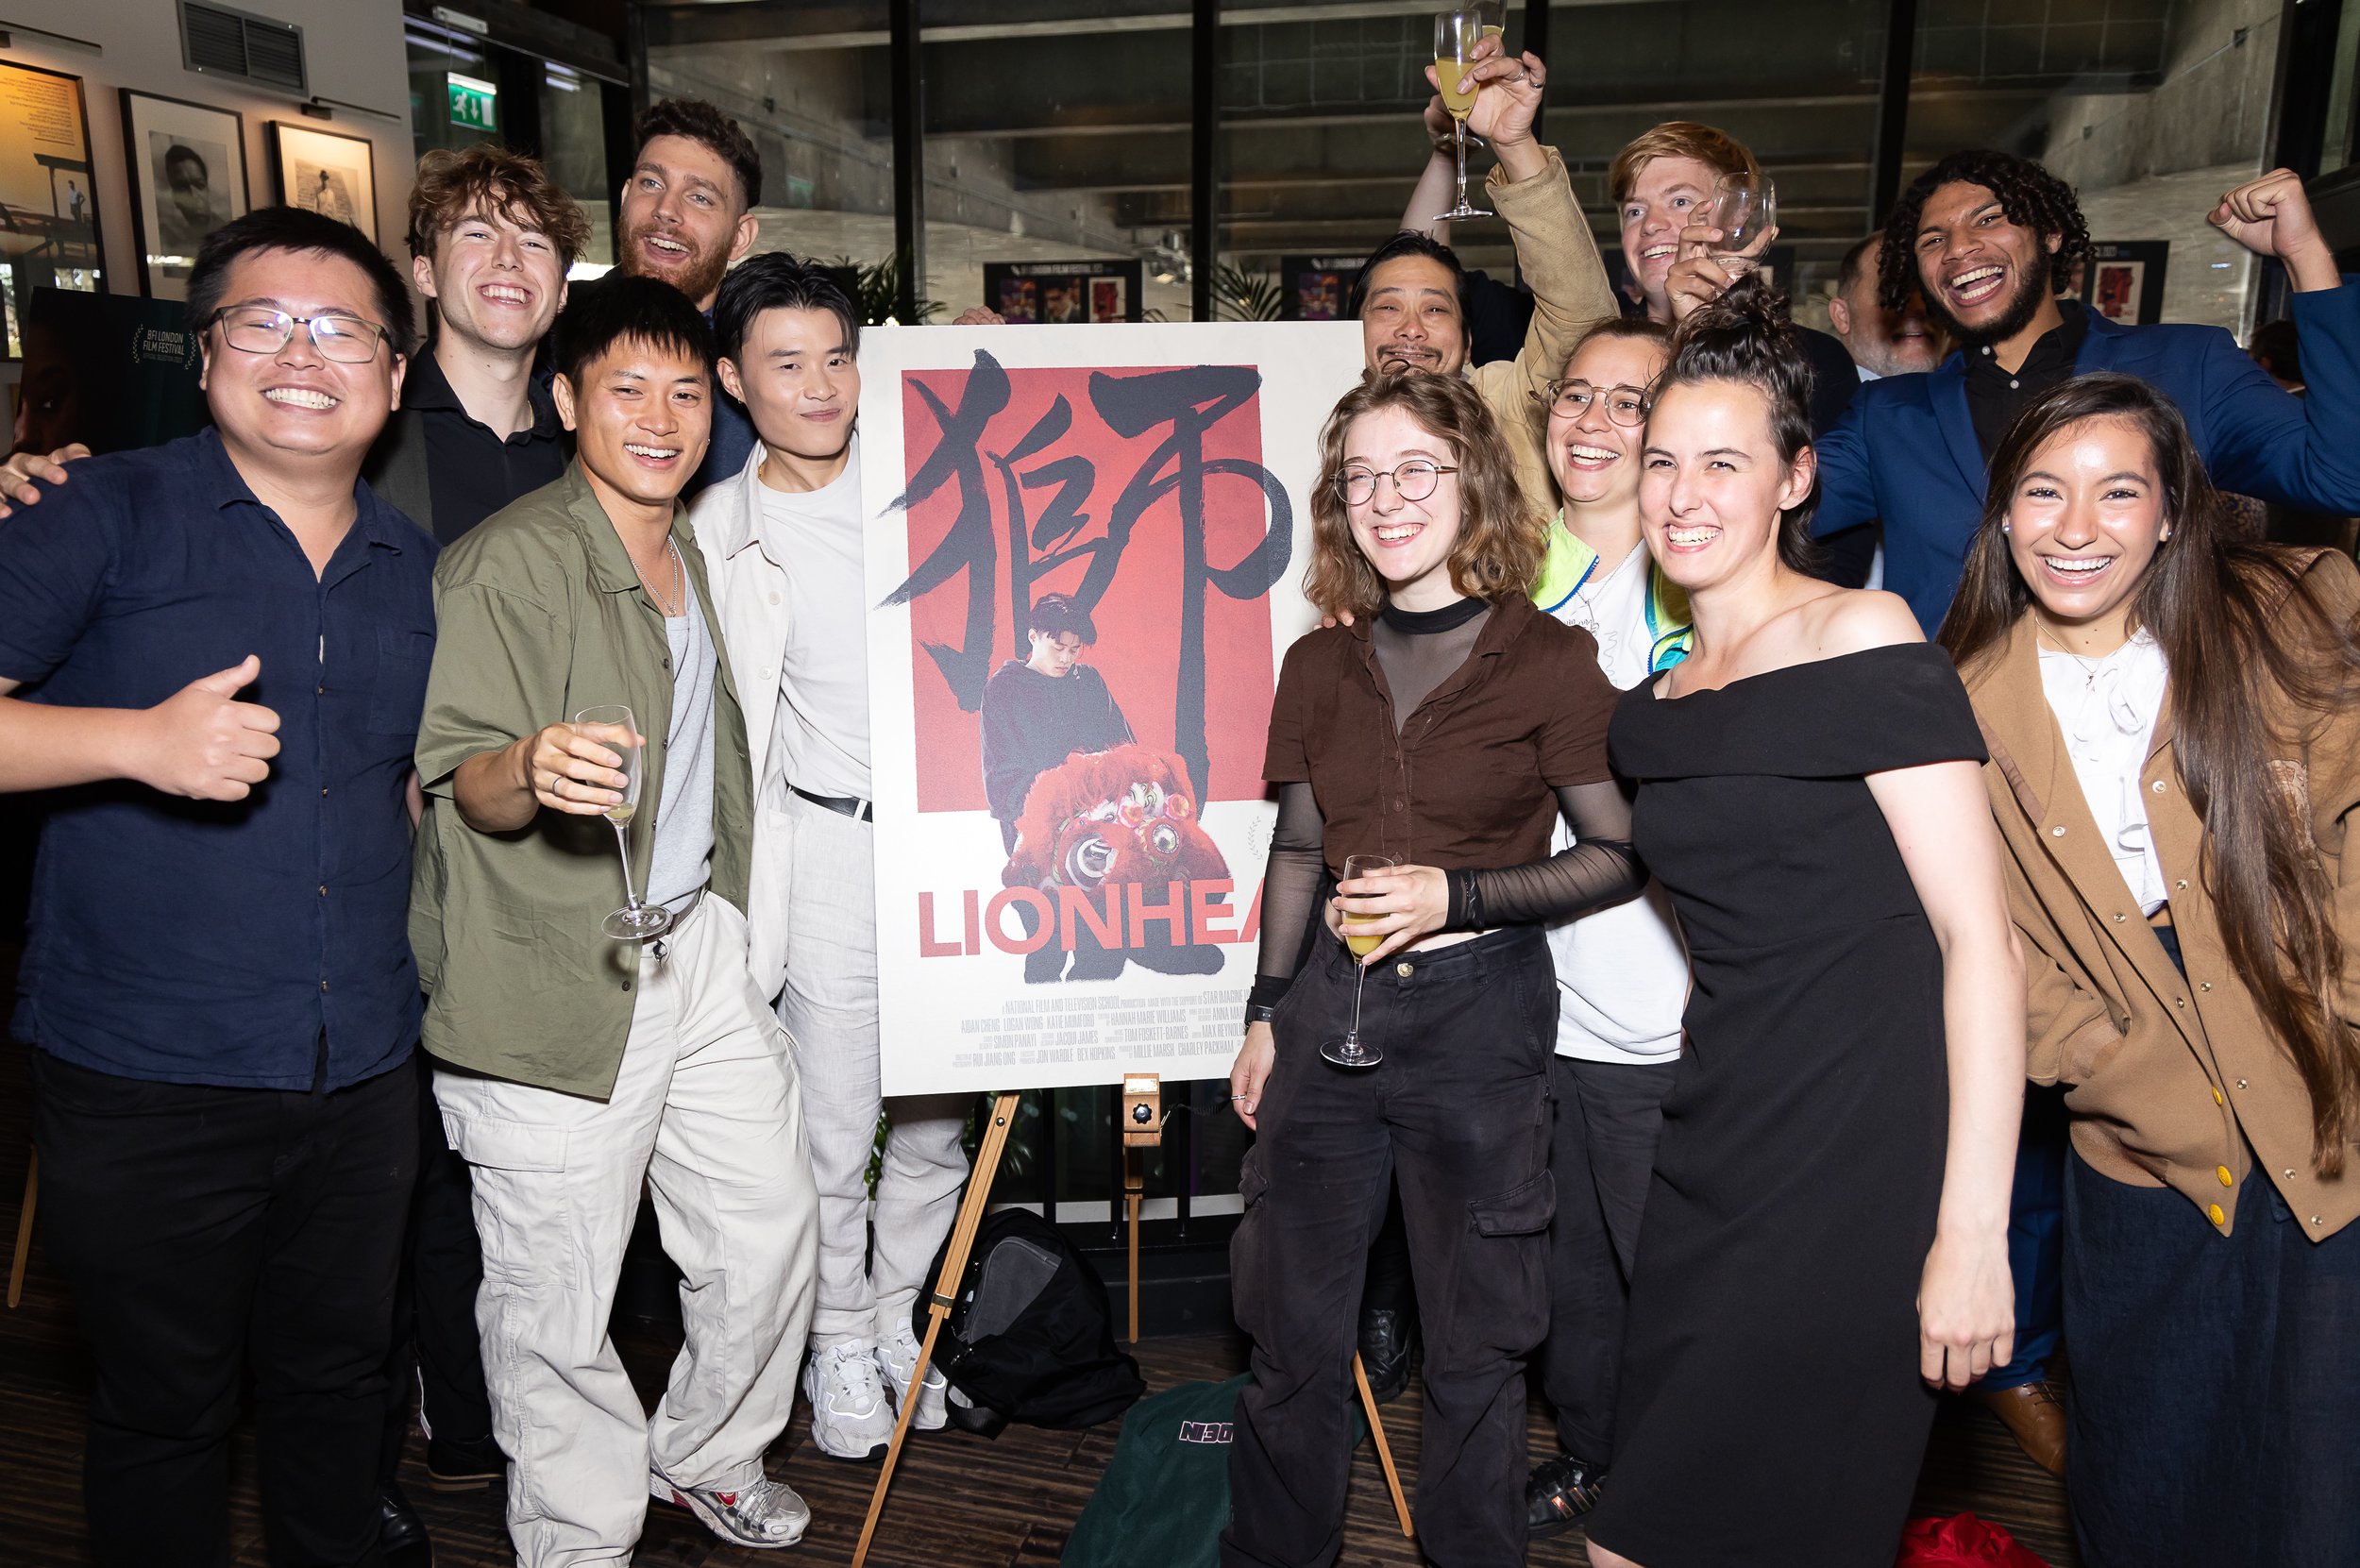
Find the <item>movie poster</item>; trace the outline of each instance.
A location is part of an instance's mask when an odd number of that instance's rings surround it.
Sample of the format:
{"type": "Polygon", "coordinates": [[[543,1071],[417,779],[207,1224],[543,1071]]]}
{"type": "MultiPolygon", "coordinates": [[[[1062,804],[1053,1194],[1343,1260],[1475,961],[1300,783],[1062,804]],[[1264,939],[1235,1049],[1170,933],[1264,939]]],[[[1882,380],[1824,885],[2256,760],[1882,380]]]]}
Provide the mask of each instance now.
{"type": "Polygon", "coordinates": [[[986,262],[984,269],[986,304],[1012,324],[1063,324],[1138,322],[1143,318],[1143,262],[1134,259],[1118,261],[1076,261],[1036,262],[986,262]]]}
{"type": "Polygon", "coordinates": [[[1363,255],[1345,256],[1288,256],[1281,259],[1280,272],[1282,318],[1290,320],[1324,321],[1347,319],[1350,293],[1360,272],[1363,255]]]}
{"type": "Polygon", "coordinates": [[[1259,933],[1260,882],[1274,811],[1260,777],[1272,694],[1286,648],[1316,621],[1300,594],[1320,424],[1361,371],[1359,334],[1349,324],[1149,324],[1084,331],[1051,328],[883,329],[863,336],[862,487],[870,513],[867,569],[885,1093],[974,1091],[1110,1083],[1139,1070],[1175,1081],[1225,1075],[1239,1041],[1259,933]]]}
{"type": "Polygon", "coordinates": [[[2083,264],[2077,293],[2089,308],[2110,320],[2125,324],[2154,324],[2162,320],[2164,286],[2170,246],[2168,242],[2093,242],[2089,260],[2083,264]]]}

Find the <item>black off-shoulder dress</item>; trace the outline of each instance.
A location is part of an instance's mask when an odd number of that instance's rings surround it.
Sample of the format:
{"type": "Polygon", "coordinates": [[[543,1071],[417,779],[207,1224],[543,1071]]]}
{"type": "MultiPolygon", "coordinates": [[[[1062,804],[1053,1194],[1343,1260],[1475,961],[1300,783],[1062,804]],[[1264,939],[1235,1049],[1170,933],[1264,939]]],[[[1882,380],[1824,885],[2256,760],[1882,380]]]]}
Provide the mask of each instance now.
{"type": "Polygon", "coordinates": [[[1644,684],[1621,700],[1610,733],[1615,770],[1639,782],[1634,839],[1683,919],[1695,974],[1678,1073],[1669,1097],[1632,1281],[1612,1469],[1590,1537],[1648,1568],[1888,1568],[1895,1559],[1935,1404],[1920,1378],[1915,1295],[1936,1222],[1947,1138],[1947,1100],[1941,953],[1865,774],[1986,754],[1967,697],[1946,653],[1918,643],[1865,649],[1665,700],[1644,684]]]}

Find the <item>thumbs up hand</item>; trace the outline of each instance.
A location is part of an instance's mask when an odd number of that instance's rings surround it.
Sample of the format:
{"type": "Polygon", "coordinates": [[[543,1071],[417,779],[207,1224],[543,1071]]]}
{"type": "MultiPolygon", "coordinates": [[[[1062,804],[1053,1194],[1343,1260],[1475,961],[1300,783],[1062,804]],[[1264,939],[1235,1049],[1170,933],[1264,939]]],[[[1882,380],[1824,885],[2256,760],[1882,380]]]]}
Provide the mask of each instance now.
{"type": "Polygon", "coordinates": [[[278,716],[266,706],[236,700],[235,695],[259,678],[260,659],[251,653],[234,666],[196,680],[143,714],[127,775],[164,793],[200,800],[243,801],[269,773],[268,760],[278,752],[278,716]]]}

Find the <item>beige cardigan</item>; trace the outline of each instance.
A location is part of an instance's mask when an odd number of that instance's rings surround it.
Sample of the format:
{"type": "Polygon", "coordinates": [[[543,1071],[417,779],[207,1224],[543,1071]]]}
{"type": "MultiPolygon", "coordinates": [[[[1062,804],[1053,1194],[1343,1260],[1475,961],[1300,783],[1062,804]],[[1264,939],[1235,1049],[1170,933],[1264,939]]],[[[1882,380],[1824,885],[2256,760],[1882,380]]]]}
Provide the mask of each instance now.
{"type": "MultiPolygon", "coordinates": [[[[1965,675],[1991,755],[1983,775],[2007,848],[2011,910],[2027,949],[2031,1079],[2068,1085],[2074,1149],[2096,1170],[2120,1182],[2178,1189],[2227,1235],[2254,1155],[2313,1241],[2333,1234],[2360,1212],[2360,1154],[2334,1182],[2313,1172],[2310,1101],[2295,1067],[2228,962],[2216,912],[2199,871],[2202,822],[2182,789],[2167,702],[2139,780],[2187,973],[2175,968],[2130,894],[2085,801],[2042,686],[2032,621],[2026,615],[2002,648],[1965,675]]],[[[2337,894],[2335,917],[2348,949],[2348,973],[2360,974],[2360,855],[2345,856],[2347,817],[2360,802],[2360,712],[2345,712],[2292,743],[2271,767],[2301,803],[2337,894]]],[[[2310,583],[2347,615],[2360,607],[2360,575],[2347,557],[2318,553],[2308,566],[2310,583]]],[[[2347,978],[2335,1004],[2350,1020],[2360,987],[2347,978]]]]}

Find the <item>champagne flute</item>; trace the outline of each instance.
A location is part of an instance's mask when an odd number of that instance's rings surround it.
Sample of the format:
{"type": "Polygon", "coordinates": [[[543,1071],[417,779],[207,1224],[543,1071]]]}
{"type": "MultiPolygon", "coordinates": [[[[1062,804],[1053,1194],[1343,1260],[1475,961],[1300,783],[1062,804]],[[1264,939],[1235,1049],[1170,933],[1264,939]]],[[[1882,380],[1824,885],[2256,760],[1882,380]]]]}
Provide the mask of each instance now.
{"type": "Polygon", "coordinates": [[[662,906],[645,903],[632,883],[627,828],[638,814],[644,779],[644,743],[630,707],[617,704],[588,707],[574,715],[575,725],[620,733],[591,736],[618,754],[627,782],[620,801],[609,806],[604,814],[615,829],[622,860],[628,902],[606,917],[601,927],[609,937],[619,940],[646,940],[666,935],[674,921],[670,911],[662,906]]]}
{"type": "Polygon", "coordinates": [[[1454,123],[1458,201],[1451,211],[1436,216],[1434,222],[1492,216],[1490,211],[1473,207],[1468,199],[1466,171],[1467,118],[1475,101],[1475,92],[1459,93],[1459,81],[1475,60],[1477,48],[1485,34],[1485,15],[1478,9],[1442,11],[1435,14],[1435,67],[1438,88],[1454,123]]]}
{"type": "Polygon", "coordinates": [[[1711,259],[1728,274],[1732,283],[1758,267],[1777,228],[1777,194],[1774,181],[1767,174],[1725,174],[1715,178],[1707,222],[1724,235],[1711,253],[1711,259]]]}
{"type": "MultiPolygon", "coordinates": [[[[1326,1060],[1342,1068],[1358,1069],[1374,1067],[1383,1061],[1383,1050],[1360,1039],[1360,1010],[1367,966],[1357,963],[1353,1020],[1345,1035],[1322,1041],[1321,1054],[1326,1060]]],[[[1354,928],[1379,922],[1387,917],[1381,913],[1355,913],[1347,907],[1341,916],[1341,938],[1357,959],[1363,959],[1385,940],[1384,933],[1357,933],[1354,928]]],[[[1400,865],[1394,857],[1381,854],[1355,854],[1346,858],[1341,881],[1350,881],[1400,865]]]]}

